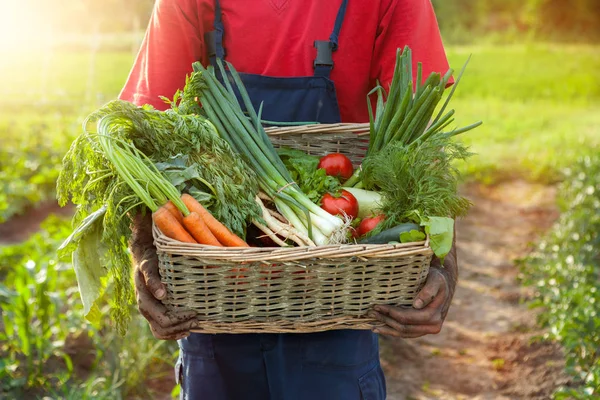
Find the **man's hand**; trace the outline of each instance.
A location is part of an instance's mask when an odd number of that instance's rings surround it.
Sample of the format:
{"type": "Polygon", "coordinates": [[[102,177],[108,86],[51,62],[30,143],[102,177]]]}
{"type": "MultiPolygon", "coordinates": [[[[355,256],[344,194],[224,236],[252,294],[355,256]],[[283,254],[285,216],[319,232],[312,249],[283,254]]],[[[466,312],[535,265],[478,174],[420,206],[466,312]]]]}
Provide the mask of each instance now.
{"type": "Polygon", "coordinates": [[[159,300],[166,298],[166,289],[160,280],[158,265],[158,256],[152,242],[151,227],[151,217],[148,213],[145,217],[140,215],[136,217],[130,246],[134,257],[135,265],[134,278],[139,312],[149,321],[152,333],[157,339],[178,340],[188,336],[190,329],[194,327],[196,323],[195,319],[196,313],[192,311],[186,311],[175,313],[168,310],[159,300]]]}
{"type": "Polygon", "coordinates": [[[405,338],[415,338],[430,334],[436,334],[440,332],[451,302],[456,284],[458,273],[455,245],[446,257],[443,268],[438,258],[433,259],[426,283],[414,300],[412,308],[408,308],[383,305],[374,306],[374,311],[370,311],[368,315],[386,324],[382,327],[377,327],[373,331],[381,334],[405,338]]]}

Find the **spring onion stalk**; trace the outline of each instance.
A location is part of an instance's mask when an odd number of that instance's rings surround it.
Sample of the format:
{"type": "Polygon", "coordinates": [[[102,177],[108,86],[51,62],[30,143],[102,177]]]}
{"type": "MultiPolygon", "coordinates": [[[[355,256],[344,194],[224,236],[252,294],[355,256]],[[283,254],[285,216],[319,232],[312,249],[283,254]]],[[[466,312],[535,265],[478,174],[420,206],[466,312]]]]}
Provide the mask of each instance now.
{"type": "Polygon", "coordinates": [[[97,141],[107,159],[114,167],[117,173],[147,207],[154,213],[161,206],[171,200],[184,216],[188,215],[189,211],[181,199],[179,191],[162,175],[148,157],[137,149],[134,145],[118,138],[117,130],[122,129],[122,124],[113,124],[115,117],[109,115],[100,119],[97,124],[97,141]]]}
{"type": "Polygon", "coordinates": [[[230,79],[224,79],[225,86],[218,80],[212,67],[206,69],[199,63],[195,63],[191,80],[197,80],[202,83],[194,86],[198,88],[197,96],[201,103],[207,116],[220,136],[230,144],[234,151],[241,155],[256,172],[261,190],[273,199],[278,210],[298,231],[309,236],[317,245],[322,245],[341,242],[348,227],[343,219],[328,213],[310,200],[293,180],[269,139],[261,123],[260,115],[262,111],[255,111],[237,72],[228,62],[226,66],[220,63],[219,71],[223,76],[230,77],[240,93],[248,115],[243,112],[236,98],[230,79]]]}
{"type": "MultiPolygon", "coordinates": [[[[481,121],[467,126],[449,131],[444,131],[453,122],[454,110],[445,111],[459,83],[470,58],[466,61],[446,99],[435,116],[436,111],[453,73],[452,69],[448,70],[443,76],[438,73],[431,73],[423,83],[422,65],[418,62],[417,83],[413,85],[412,66],[412,54],[409,47],[405,47],[403,51],[398,50],[394,73],[387,98],[383,100],[385,96],[385,90],[379,86],[368,94],[377,93],[377,101],[376,112],[373,111],[369,100],[370,140],[367,156],[373,155],[381,151],[391,143],[400,143],[404,145],[413,147],[424,141],[440,136],[449,137],[464,133],[481,125],[481,121]]],[[[362,188],[362,170],[358,168],[350,179],[342,185],[346,188],[362,188]]]]}

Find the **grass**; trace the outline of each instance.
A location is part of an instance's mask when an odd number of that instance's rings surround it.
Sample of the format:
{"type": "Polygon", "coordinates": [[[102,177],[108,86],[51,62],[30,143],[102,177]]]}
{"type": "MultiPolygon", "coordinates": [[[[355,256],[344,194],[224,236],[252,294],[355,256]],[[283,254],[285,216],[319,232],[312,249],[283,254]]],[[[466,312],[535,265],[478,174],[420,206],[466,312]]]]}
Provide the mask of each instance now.
{"type": "Polygon", "coordinates": [[[519,177],[542,183],[553,182],[559,179],[559,172],[574,163],[580,154],[600,148],[600,77],[595,73],[600,67],[600,46],[558,46],[538,44],[537,45],[493,47],[448,47],[449,63],[458,70],[471,54],[472,58],[453,100],[453,106],[457,111],[457,124],[466,124],[479,119],[484,121],[484,126],[466,134],[462,138],[478,155],[461,168],[468,178],[490,183],[506,178],[519,177]]]}
{"type": "Polygon", "coordinates": [[[0,103],[6,111],[5,105],[20,112],[27,110],[32,111],[32,105],[46,105],[51,104],[56,107],[62,105],[75,112],[87,109],[90,104],[102,103],[115,97],[119,92],[126,78],[133,61],[133,55],[128,52],[102,52],[94,56],[86,53],[70,52],[59,52],[48,55],[23,53],[16,56],[2,56],[3,61],[0,65],[1,98],[0,103]]]}

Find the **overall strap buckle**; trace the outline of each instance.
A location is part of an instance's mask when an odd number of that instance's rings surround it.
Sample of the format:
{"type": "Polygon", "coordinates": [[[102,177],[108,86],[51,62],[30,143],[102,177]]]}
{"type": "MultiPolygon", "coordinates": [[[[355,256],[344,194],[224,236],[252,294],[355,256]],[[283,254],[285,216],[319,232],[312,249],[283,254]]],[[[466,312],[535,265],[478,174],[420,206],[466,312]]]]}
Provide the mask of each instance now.
{"type": "Polygon", "coordinates": [[[328,41],[315,41],[313,46],[317,49],[317,54],[314,63],[314,68],[321,67],[326,67],[333,68],[334,63],[332,58],[332,54],[334,50],[332,42],[328,41]]]}
{"type": "Polygon", "coordinates": [[[216,32],[214,31],[209,31],[204,34],[204,40],[206,48],[206,52],[209,59],[211,59],[216,56],[216,32]]]}
{"type": "Polygon", "coordinates": [[[223,59],[227,53],[222,44],[222,34],[218,30],[215,30],[204,33],[204,40],[206,48],[206,53],[211,64],[212,65],[216,66],[216,58],[220,58],[223,59]]]}

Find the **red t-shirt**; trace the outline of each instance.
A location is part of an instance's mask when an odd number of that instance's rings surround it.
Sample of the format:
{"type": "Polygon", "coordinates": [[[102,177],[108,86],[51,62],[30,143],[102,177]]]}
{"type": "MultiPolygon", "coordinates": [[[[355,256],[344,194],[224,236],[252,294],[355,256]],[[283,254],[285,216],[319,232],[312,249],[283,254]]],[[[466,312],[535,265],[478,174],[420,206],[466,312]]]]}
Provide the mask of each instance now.
{"type": "MultiPolygon", "coordinates": [[[[397,49],[407,45],[412,49],[416,72],[416,62],[423,63],[423,76],[427,77],[431,71],[445,73],[449,68],[436,19],[430,0],[349,0],[339,39],[339,48],[333,55],[334,67],[330,78],[335,82],[342,122],[368,122],[366,96],[378,80],[388,87],[393,74],[397,49]]],[[[224,46],[227,52],[226,59],[241,72],[283,77],[313,76],[313,61],[316,55],[314,40],[328,40],[332,31],[341,0],[221,0],[223,22],[225,27],[224,46]]],[[[204,32],[213,30],[214,14],[214,0],[157,0],[142,46],[120,98],[138,104],[150,104],[161,110],[167,107],[158,96],[172,97],[175,91],[184,86],[186,75],[190,73],[192,63],[199,60],[206,65],[207,61],[204,32]]]]}

